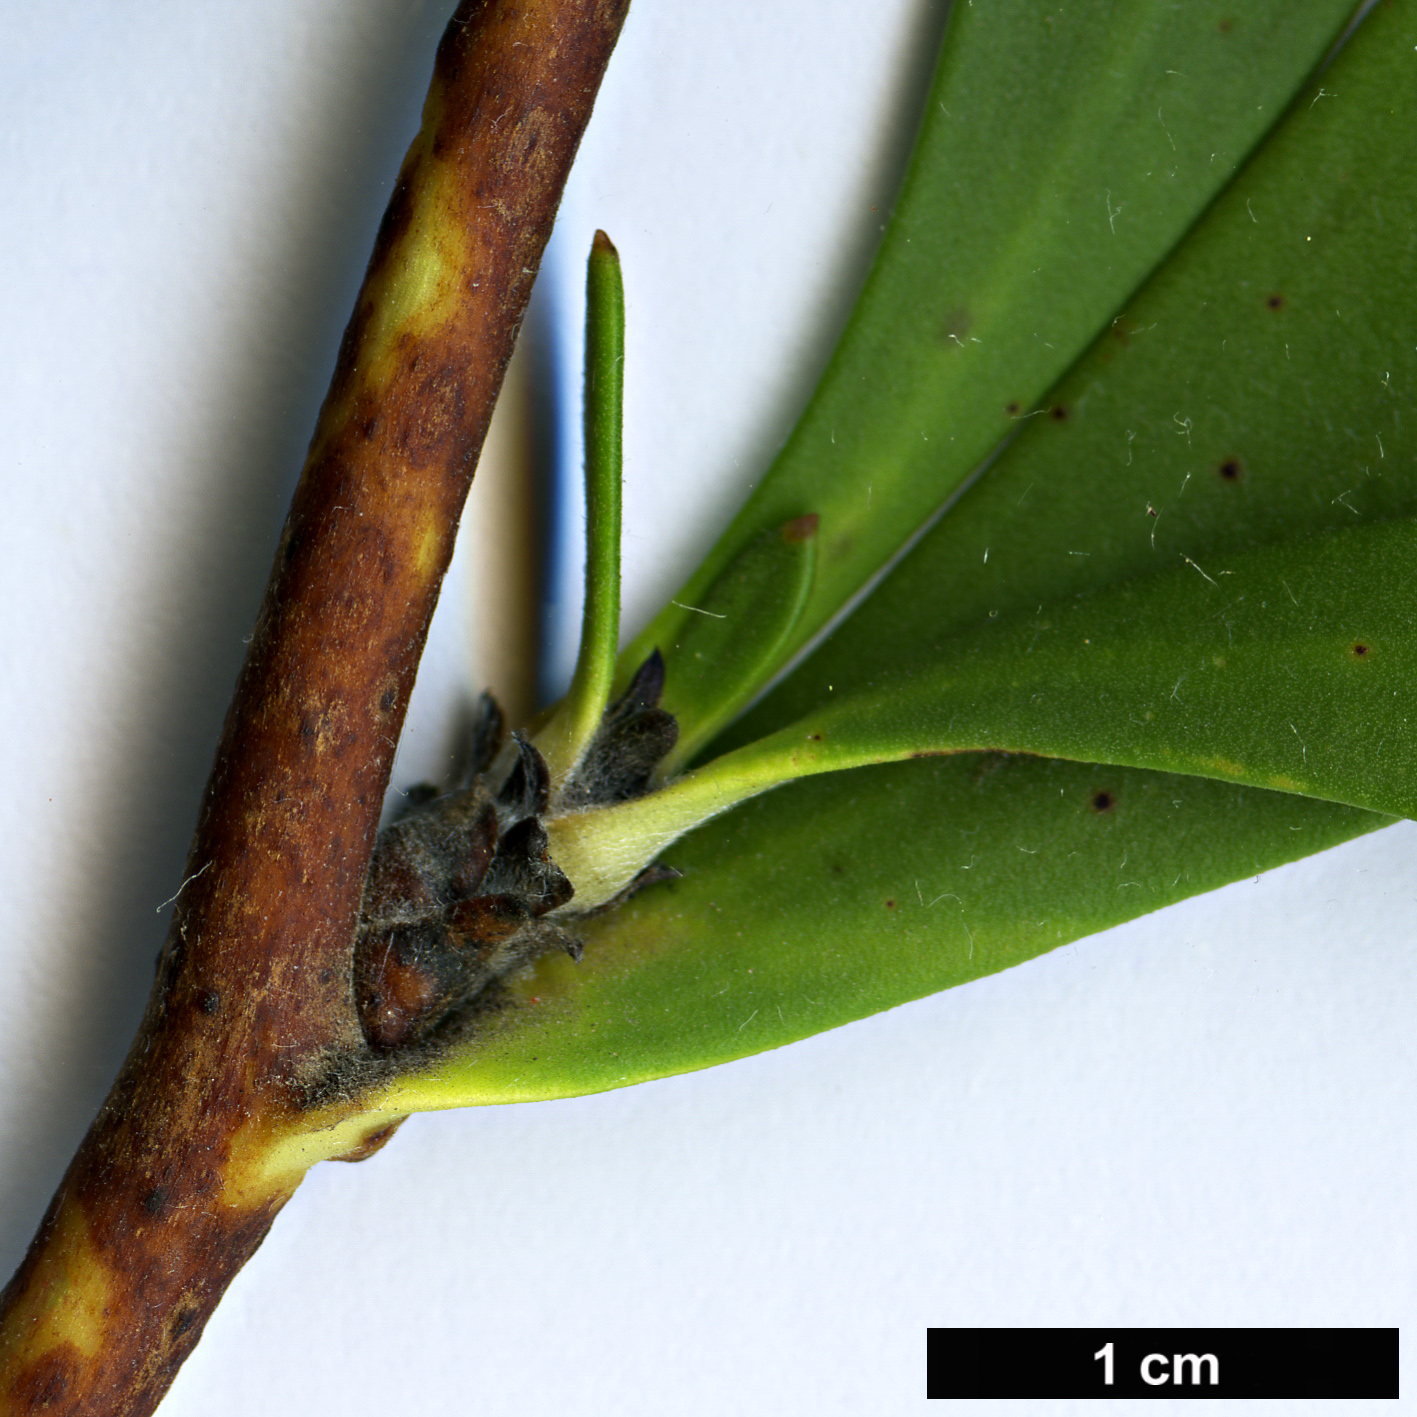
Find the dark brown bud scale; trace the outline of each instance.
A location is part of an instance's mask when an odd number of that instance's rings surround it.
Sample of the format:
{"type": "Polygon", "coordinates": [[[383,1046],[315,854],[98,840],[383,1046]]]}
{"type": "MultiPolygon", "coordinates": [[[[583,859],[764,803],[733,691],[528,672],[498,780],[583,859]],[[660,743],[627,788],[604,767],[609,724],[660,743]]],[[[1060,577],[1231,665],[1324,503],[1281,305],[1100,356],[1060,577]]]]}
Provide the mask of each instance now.
{"type": "MultiPolygon", "coordinates": [[[[580,959],[580,943],[543,918],[572,901],[572,884],[551,858],[543,818],[553,806],[550,773],[540,750],[518,733],[502,752],[502,714],[490,696],[484,694],[472,736],[470,781],[443,794],[425,784],[409,791],[403,814],[380,834],[366,882],[354,955],[355,996],[365,1040],[381,1056],[418,1048],[468,1017],[480,995],[507,972],[555,949],[580,959]]],[[[647,790],[657,764],[677,739],[677,722],[658,703],[665,679],[658,651],[638,670],[625,694],[606,710],[600,729],[571,781],[563,785],[554,809],[581,809],[632,798],[647,790]]],[[[633,885],[647,884],[665,874],[646,872],[633,885]]]]}

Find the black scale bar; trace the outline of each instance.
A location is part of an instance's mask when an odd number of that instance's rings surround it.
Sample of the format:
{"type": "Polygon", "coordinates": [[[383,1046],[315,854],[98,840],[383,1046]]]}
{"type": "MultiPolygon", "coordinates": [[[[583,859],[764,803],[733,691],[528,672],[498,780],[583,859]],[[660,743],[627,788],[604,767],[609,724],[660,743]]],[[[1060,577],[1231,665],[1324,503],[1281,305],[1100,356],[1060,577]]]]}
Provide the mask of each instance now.
{"type": "Polygon", "coordinates": [[[1153,1398],[1395,1399],[1399,1396],[1397,1328],[1275,1329],[933,1329],[927,1329],[927,1397],[945,1399],[1153,1398]]]}

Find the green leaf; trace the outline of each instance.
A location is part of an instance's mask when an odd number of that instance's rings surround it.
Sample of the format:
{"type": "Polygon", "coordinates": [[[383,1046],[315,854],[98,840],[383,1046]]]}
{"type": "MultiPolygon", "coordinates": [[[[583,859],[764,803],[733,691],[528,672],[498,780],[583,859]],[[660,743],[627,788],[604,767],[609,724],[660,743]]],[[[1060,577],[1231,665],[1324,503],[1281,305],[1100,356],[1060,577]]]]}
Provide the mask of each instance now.
{"type": "Polygon", "coordinates": [[[835,694],[932,663],[948,638],[963,629],[1181,564],[1183,554],[1213,573],[1217,559],[1259,545],[1417,511],[1417,422],[1406,416],[1417,396],[1417,186],[1410,178],[1417,156],[1412,107],[1417,18],[1410,5],[1378,9],[1194,232],[1049,398],[1050,412],[1029,420],[991,468],[829,640],[728,736],[743,743],[807,714],[835,694]]]}
{"type": "MultiPolygon", "coordinates": [[[[1353,10],[1351,0],[1254,0],[1242,7],[1218,3],[1049,6],[995,2],[955,6],[910,168],[870,278],[818,390],[777,461],[676,601],[693,606],[729,561],[762,532],[810,511],[822,515],[819,568],[808,606],[782,650],[782,660],[808,640],[879,570],[1061,376],[1189,227],[1277,118],[1353,10]]],[[[672,644],[686,612],[670,604],[620,657],[623,678],[656,646],[672,644]]]]}
{"type": "Polygon", "coordinates": [[[815,573],[818,518],[808,514],[762,534],[734,558],[709,587],[701,601],[683,623],[665,656],[667,667],[663,706],[675,714],[681,734],[675,748],[660,767],[662,777],[676,771],[719,731],[769,675],[806,604],[815,573]]]}
{"type": "Polygon", "coordinates": [[[1194,778],[999,755],[964,755],[856,771],[792,784],[723,816],[677,844],[668,859],[685,878],[648,890],[615,913],[584,923],[585,955],[579,966],[556,956],[510,982],[500,1011],[487,1017],[474,1050],[400,1082],[375,1104],[388,1112],[531,1100],[599,1091],[743,1057],[1011,966],[1085,935],[1384,825],[1386,819],[1335,805],[1194,778]]]}
{"type": "MultiPolygon", "coordinates": [[[[1044,605],[1057,645],[1093,614],[1130,639],[1117,655],[1210,654],[1210,690],[1225,694],[1218,641],[1235,634],[1262,657],[1270,612],[1286,621],[1293,648],[1342,672],[1391,674],[1412,648],[1399,594],[1354,581],[1335,596],[1341,563],[1380,579],[1405,528],[1384,526],[1266,552],[1273,543],[1416,509],[1398,469],[1412,456],[1401,417],[1417,372],[1400,338],[1409,318],[1415,229],[1408,179],[1416,128],[1404,121],[1414,37],[1411,7],[1375,14],[1262,153],[1139,296],[1134,288],[1166,248],[1140,263],[1047,379],[1056,377],[1123,302],[1130,305],[988,471],[859,610],[720,746],[772,731],[848,692],[944,672],[945,655],[980,672],[960,711],[1000,707],[1044,605]],[[1235,617],[1224,570],[1281,577],[1307,555],[1307,580],[1281,612],[1263,591],[1235,617]],[[1382,630],[1338,624],[1346,604],[1388,616],[1382,630]],[[1210,640],[1187,648],[1183,636],[1200,623],[1210,640]],[[1166,619],[1184,608],[1190,629],[1166,619]]],[[[1005,966],[1095,930],[1372,829],[1387,819],[1355,808],[1197,777],[1018,756],[959,756],[848,771],[783,787],[700,828],[668,852],[688,876],[585,926],[585,962],[545,961],[509,990],[470,1048],[384,1100],[390,1110],[587,1092],[743,1056],[1005,966]]],[[[870,558],[832,540],[833,513],[864,499],[850,525],[863,545],[913,497],[911,531],[974,463],[922,460],[892,426],[922,388],[942,426],[979,427],[981,452],[998,436],[999,389],[967,384],[967,344],[950,366],[930,342],[955,265],[952,242],[984,229],[994,195],[985,181],[955,195],[951,216],[910,230],[899,220],[846,343],[778,469],[803,452],[799,482],[776,470],[703,573],[707,578],[764,526],[812,509],[822,512],[821,566],[795,642],[901,542],[882,536],[870,558]],[[841,382],[878,287],[915,258],[908,235],[931,248],[934,264],[898,290],[906,336],[861,362],[857,393],[841,382]],[[821,417],[831,398],[880,424],[882,444],[860,438],[837,460],[821,417]],[[809,506],[771,500],[794,487],[820,493],[809,506]],[[893,489],[877,519],[882,464],[893,489]]],[[[1071,749],[1101,751],[1085,694],[1100,687],[1060,648],[1047,678],[1078,689],[1071,749]]],[[[998,308],[999,340],[1048,329],[1070,297],[1064,281],[1050,298],[998,308]]],[[[1079,288],[1097,292],[1088,265],[1106,269],[1105,246],[1084,237],[1076,208],[1070,234],[1051,228],[1079,288]]],[[[999,218],[994,257],[1028,245],[1047,202],[999,218]]],[[[1306,766],[1296,728],[1253,740],[1274,770],[1306,766]]],[[[1050,167],[1046,141],[1008,165],[1034,175],[1050,167]]],[[[1251,53],[1237,90],[1258,95],[1266,61],[1251,53]]],[[[1108,162],[1100,127],[1070,170],[1108,162]]],[[[979,133],[980,147],[956,169],[979,176],[994,134],[979,133]]],[[[1378,746],[1344,721],[1351,751],[1378,746]]],[[[938,709],[938,681],[915,707],[938,709]]],[[[875,706],[899,712],[899,697],[881,693],[875,706]]],[[[1017,16],[1026,51],[1038,34],[1017,16]]],[[[1184,745],[1185,718],[1166,726],[1184,745]]]]}
{"type": "Polygon", "coordinates": [[[1417,622],[1409,588],[1417,579],[1417,520],[1369,525],[1234,556],[1206,571],[1199,564],[986,625],[949,642],[935,664],[834,699],[814,714],[686,774],[649,796],[550,822],[551,850],[586,907],[604,903],[684,832],[749,798],[798,778],[936,754],[989,750],[1188,773],[1330,800],[1400,816],[1417,816],[1417,695],[1417,622]]]}
{"type": "MultiPolygon", "coordinates": [[[[1327,600],[1336,622],[1314,621],[1315,589],[1296,622],[1283,617],[1313,554],[1337,577],[1333,553],[1304,548],[1249,573],[1250,610],[1268,600],[1269,615],[1226,683],[1225,723],[1210,735],[1179,731],[1168,695],[1197,668],[1186,642],[1211,639],[1203,577],[1229,575],[1215,557],[1246,545],[1412,504],[1406,479],[1377,477],[1362,506],[1350,488],[1355,456],[1381,464],[1385,433],[1399,460],[1417,453],[1393,395],[1417,383],[1417,363],[1401,332],[1417,323],[1417,242],[1388,254],[1394,233],[1417,230],[1417,202],[1403,190],[1404,124],[1391,108],[1410,60],[1413,19],[1391,11],[1359,33],[1325,81],[1341,97],[1304,102],[1118,326],[1068,379],[1058,401],[1000,459],[986,486],[966,497],[840,633],[732,736],[750,741],[784,721],[784,704],[807,716],[651,798],[615,809],[614,820],[566,822],[553,836],[558,857],[591,904],[610,897],[635,869],[699,819],[788,778],[933,750],[1001,748],[1211,773],[1404,813],[1409,800],[1392,766],[1364,781],[1362,748],[1396,741],[1403,700],[1363,701],[1362,730],[1310,711],[1305,697],[1329,692],[1325,678],[1267,675],[1267,637],[1371,635],[1375,624],[1393,625],[1401,607],[1364,600],[1358,583],[1327,600]],[[1083,662],[1050,651],[1057,598],[1189,560],[1196,571],[1167,580],[1154,615],[1130,594],[1085,616],[1072,641],[1109,645],[1083,662]],[[966,625],[988,624],[1002,605],[1027,617],[1018,633],[991,637],[1003,657],[951,639],[966,625]],[[1298,770],[1316,734],[1353,748],[1316,776],[1298,770]],[[1105,696],[1149,727],[1136,743],[1099,703],[1105,696]],[[1339,390],[1346,422],[1335,430],[1328,395],[1339,390]],[[977,552],[981,503],[993,537],[977,552]],[[979,584],[999,597],[992,603],[968,592],[979,584]],[[1344,306],[1356,334],[1344,343],[1344,306]],[[1152,435],[1139,452],[1136,427],[1152,435]]],[[[1348,543],[1379,589],[1397,543],[1348,543]]]]}
{"type": "Polygon", "coordinates": [[[619,634],[623,390],[624,368],[624,292],[618,252],[604,231],[596,231],[588,261],[584,399],[586,530],[585,604],[582,637],[572,683],[563,704],[537,737],[555,783],[570,777],[601,724],[613,682],[619,634]]]}
{"type": "Polygon", "coordinates": [[[1417,581],[1417,520],[1357,527],[1182,569],[989,625],[951,641],[935,666],[843,697],[809,717],[686,775],[658,795],[611,809],[623,838],[641,816],[663,833],[677,806],[686,825],[787,780],[932,753],[997,750],[1197,774],[1340,802],[1400,816],[1417,816],[1417,616],[1410,589],[1417,581]]]}

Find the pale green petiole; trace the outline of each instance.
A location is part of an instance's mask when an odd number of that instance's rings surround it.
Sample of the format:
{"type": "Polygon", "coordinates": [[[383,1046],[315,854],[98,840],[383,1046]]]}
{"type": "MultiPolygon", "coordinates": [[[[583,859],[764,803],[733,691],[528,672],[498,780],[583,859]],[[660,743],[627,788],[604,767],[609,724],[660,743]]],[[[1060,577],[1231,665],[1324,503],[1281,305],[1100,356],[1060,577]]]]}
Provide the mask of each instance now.
{"type": "Polygon", "coordinates": [[[547,820],[551,856],[575,885],[574,911],[591,910],[610,901],[648,864],[685,832],[752,797],[796,778],[915,756],[919,750],[914,742],[882,740],[869,717],[857,718],[853,702],[812,717],[712,761],[704,767],[675,778],[659,790],[633,801],[547,820]]]}
{"type": "Polygon", "coordinates": [[[586,530],[585,604],[578,658],[569,693],[535,741],[550,768],[553,784],[562,784],[573,772],[600,725],[611,692],[619,635],[624,315],[624,296],[618,252],[604,231],[596,231],[588,263],[584,398],[586,530]]]}

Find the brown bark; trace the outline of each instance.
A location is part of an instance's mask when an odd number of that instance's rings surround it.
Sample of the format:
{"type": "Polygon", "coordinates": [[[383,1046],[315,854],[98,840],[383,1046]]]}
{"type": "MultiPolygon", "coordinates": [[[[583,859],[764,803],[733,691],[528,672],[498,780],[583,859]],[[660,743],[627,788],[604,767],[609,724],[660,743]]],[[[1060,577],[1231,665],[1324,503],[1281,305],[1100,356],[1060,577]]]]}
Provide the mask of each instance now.
{"type": "Polygon", "coordinates": [[[422,129],[403,165],[314,435],[204,799],[186,876],[142,1027],[113,1089],[70,1166],[20,1269],[0,1297],[0,1406],[11,1412],[138,1414],[154,1409],[228,1284],[315,1158],[369,1155],[392,1131],[387,1119],[360,1120],[356,1098],[327,1095],[315,1109],[311,1086],[366,1056],[352,995],[351,955],[361,893],[402,718],[468,485],[566,176],[629,0],[463,0],[440,45],[422,129]]]}

